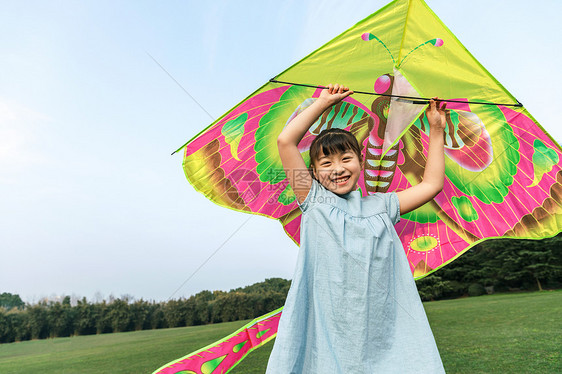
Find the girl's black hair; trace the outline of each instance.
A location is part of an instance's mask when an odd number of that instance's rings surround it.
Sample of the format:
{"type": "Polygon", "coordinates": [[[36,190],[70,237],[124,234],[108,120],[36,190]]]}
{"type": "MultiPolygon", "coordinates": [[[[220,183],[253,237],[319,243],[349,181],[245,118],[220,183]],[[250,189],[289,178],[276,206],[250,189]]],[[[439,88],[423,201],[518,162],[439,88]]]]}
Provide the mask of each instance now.
{"type": "Polygon", "coordinates": [[[361,149],[355,136],[348,131],[337,128],[332,128],[330,129],[324,130],[315,138],[311,144],[309,153],[310,157],[310,168],[314,167],[314,161],[319,159],[318,158],[321,152],[326,156],[336,153],[342,153],[352,150],[358,157],[360,161],[362,158],[361,149]]]}

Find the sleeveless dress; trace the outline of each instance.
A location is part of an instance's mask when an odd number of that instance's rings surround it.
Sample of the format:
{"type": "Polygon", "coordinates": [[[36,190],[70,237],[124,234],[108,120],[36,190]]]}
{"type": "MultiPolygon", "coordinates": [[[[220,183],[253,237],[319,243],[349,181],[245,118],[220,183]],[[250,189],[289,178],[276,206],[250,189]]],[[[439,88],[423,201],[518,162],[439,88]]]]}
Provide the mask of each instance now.
{"type": "Polygon", "coordinates": [[[393,225],[400,220],[398,196],[394,193],[382,193],[361,197],[360,190],[337,196],[313,179],[309,194],[300,206],[302,211],[301,232],[301,246],[292,283],[279,324],[278,333],[267,367],[267,374],[299,374],[336,373],[340,374],[402,373],[444,373],[444,369],[402,246],[393,225]]]}

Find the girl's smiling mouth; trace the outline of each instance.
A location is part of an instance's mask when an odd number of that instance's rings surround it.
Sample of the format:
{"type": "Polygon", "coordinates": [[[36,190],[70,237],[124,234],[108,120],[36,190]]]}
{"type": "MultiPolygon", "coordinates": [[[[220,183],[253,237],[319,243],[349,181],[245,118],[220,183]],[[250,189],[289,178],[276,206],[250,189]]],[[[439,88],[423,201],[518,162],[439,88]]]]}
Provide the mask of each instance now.
{"type": "Polygon", "coordinates": [[[348,176],[339,177],[332,179],[333,180],[331,181],[337,185],[345,185],[348,181],[350,178],[349,174],[348,176]]]}

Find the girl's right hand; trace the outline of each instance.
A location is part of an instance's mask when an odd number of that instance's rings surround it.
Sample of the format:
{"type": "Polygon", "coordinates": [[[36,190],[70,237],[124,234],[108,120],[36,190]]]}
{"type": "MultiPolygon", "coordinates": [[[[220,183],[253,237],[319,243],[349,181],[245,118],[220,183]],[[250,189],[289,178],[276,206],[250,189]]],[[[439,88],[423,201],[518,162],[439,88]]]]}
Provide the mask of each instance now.
{"type": "Polygon", "coordinates": [[[337,104],[345,98],[354,93],[346,86],[335,84],[336,85],[329,84],[326,88],[322,90],[318,100],[324,102],[327,106],[331,106],[337,104]]]}
{"type": "Polygon", "coordinates": [[[442,102],[436,96],[429,101],[429,105],[426,110],[426,116],[430,125],[430,129],[435,129],[441,131],[445,129],[446,125],[446,113],[447,111],[446,106],[447,102],[442,102]]]}

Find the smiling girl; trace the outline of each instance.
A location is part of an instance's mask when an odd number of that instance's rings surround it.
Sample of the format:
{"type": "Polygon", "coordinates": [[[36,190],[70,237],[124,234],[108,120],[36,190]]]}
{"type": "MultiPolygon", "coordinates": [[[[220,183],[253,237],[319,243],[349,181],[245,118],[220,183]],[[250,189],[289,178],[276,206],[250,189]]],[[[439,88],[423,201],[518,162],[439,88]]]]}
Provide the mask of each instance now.
{"type": "Polygon", "coordinates": [[[324,111],[353,93],[345,86],[329,85],[314,103],[292,120],[278,137],[278,149],[285,170],[302,212],[301,231],[301,245],[295,273],[279,325],[278,334],[267,368],[268,374],[309,373],[443,373],[444,369],[402,246],[394,227],[400,216],[426,203],[442,190],[444,179],[444,146],[445,106],[431,100],[426,115],[430,125],[430,139],[423,181],[407,190],[363,197],[356,188],[364,163],[359,144],[351,133],[340,129],[325,130],[318,135],[310,147],[311,173],[301,171],[308,169],[298,148],[299,142],[324,111]]]}

